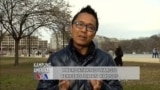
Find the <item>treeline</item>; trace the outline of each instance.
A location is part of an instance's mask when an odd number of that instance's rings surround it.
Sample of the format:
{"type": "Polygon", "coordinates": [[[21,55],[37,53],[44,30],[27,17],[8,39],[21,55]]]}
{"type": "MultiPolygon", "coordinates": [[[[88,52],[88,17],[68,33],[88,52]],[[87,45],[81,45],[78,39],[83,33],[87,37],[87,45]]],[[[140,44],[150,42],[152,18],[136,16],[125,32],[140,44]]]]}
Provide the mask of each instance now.
{"type": "Polygon", "coordinates": [[[157,48],[158,51],[160,51],[160,34],[156,35],[153,35],[150,37],[136,39],[126,40],[122,40],[119,42],[122,48],[125,53],[151,53],[153,48],[157,48]]]}

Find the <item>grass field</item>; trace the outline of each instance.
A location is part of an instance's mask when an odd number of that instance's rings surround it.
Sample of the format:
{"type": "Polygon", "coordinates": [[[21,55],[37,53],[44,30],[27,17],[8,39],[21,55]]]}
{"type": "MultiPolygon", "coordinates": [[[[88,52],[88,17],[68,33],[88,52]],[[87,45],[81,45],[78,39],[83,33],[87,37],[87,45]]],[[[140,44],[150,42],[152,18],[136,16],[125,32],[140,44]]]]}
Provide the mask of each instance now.
{"type": "MultiPolygon", "coordinates": [[[[20,61],[19,59],[20,64],[18,66],[14,66],[14,59],[11,57],[0,57],[0,90],[36,90],[37,85],[38,81],[33,79],[33,63],[38,62],[46,62],[46,58],[20,58],[20,61]]],[[[160,64],[158,63],[150,63],[140,62],[132,62],[126,61],[128,62],[124,62],[124,66],[140,66],[140,80],[126,81],[121,81],[123,85],[124,89],[125,90],[160,90],[160,85],[159,87],[160,81],[160,64]]]]}

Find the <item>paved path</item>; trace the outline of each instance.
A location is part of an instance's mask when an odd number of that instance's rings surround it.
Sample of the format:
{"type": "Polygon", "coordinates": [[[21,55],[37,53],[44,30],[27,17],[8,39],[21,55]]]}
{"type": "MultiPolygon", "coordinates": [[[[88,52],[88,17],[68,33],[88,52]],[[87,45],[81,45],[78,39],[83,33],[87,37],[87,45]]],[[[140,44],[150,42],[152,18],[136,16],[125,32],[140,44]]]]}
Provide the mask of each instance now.
{"type": "Polygon", "coordinates": [[[123,58],[122,57],[123,61],[128,61],[141,62],[155,63],[160,63],[160,58],[152,58],[152,55],[148,54],[125,54],[123,58]]]}

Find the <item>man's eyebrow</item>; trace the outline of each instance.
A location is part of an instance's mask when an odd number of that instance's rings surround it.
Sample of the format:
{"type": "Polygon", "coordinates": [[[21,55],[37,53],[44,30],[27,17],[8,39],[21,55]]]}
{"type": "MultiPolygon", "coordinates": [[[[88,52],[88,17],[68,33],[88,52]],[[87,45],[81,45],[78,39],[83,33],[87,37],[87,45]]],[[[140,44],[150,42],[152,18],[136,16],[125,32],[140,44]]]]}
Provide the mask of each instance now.
{"type": "Polygon", "coordinates": [[[76,20],[73,22],[81,22],[85,24],[86,25],[90,25],[96,27],[94,24],[90,23],[85,23],[84,21],[80,20],[76,20]]]}

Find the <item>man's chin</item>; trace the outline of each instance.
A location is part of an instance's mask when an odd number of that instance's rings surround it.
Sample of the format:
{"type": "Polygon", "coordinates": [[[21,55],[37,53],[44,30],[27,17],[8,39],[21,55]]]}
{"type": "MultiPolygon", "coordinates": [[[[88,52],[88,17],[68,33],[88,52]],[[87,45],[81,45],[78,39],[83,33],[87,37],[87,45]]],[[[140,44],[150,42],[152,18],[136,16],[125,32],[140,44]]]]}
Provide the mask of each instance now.
{"type": "Polygon", "coordinates": [[[88,47],[88,43],[82,42],[78,42],[77,45],[86,47],[87,45],[88,47]]]}
{"type": "Polygon", "coordinates": [[[86,40],[77,40],[79,39],[75,40],[75,44],[77,44],[79,46],[88,46],[88,44],[86,40]]]}

